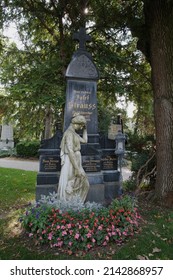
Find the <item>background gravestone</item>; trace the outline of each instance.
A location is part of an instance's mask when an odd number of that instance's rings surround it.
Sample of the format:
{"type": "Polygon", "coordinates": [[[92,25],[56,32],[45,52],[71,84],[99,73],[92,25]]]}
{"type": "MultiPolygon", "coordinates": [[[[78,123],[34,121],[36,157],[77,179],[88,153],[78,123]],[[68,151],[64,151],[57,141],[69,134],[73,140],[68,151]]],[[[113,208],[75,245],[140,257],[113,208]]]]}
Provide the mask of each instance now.
{"type": "Polygon", "coordinates": [[[1,129],[0,145],[0,149],[9,149],[14,148],[13,130],[13,126],[10,124],[3,123],[1,129]]]}

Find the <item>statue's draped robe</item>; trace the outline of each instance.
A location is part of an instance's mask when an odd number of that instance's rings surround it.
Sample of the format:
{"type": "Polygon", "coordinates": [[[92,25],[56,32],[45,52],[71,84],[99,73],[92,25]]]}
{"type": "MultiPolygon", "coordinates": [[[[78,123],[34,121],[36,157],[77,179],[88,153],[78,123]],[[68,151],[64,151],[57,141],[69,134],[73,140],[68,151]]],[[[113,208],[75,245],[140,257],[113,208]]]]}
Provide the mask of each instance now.
{"type": "Polygon", "coordinates": [[[81,154],[80,149],[81,151],[81,147],[80,143],[83,142],[83,138],[82,138],[75,132],[74,128],[70,125],[68,129],[65,132],[62,139],[60,149],[61,147],[61,166],[62,164],[61,171],[58,189],[58,196],[60,200],[63,200],[68,201],[72,199],[77,196],[80,197],[81,201],[84,202],[86,198],[89,188],[89,183],[86,175],[84,170],[82,166],[81,154]],[[73,157],[73,159],[76,163],[82,174],[81,176],[76,176],[75,173],[75,169],[70,158],[71,157],[73,157]]]}

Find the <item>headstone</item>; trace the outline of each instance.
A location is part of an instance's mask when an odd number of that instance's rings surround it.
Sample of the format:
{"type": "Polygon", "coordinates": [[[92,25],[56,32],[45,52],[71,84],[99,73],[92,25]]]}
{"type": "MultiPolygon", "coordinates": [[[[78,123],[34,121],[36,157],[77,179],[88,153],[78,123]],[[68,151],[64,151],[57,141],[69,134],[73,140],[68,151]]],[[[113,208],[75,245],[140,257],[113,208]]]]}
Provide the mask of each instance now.
{"type": "Polygon", "coordinates": [[[109,140],[107,134],[104,138],[104,143],[100,140],[100,136],[98,132],[97,96],[97,82],[99,78],[99,74],[91,55],[87,52],[85,43],[91,39],[86,33],[85,28],[80,28],[79,33],[75,33],[74,39],[79,40],[79,48],[74,54],[66,72],[67,83],[66,96],[66,101],[64,121],[64,131],[69,125],[73,114],[77,112],[85,116],[87,122],[88,140],[88,144],[82,147],[82,159],[83,167],[88,177],[90,184],[90,188],[87,199],[90,201],[101,202],[106,200],[110,200],[116,196],[117,196],[119,187],[118,183],[119,177],[119,173],[117,170],[117,157],[115,154],[115,132],[109,140]]]}
{"type": "Polygon", "coordinates": [[[99,140],[98,127],[97,104],[97,82],[99,78],[99,74],[90,54],[87,52],[85,43],[91,39],[86,33],[85,28],[81,28],[77,34],[76,32],[73,38],[79,41],[79,48],[74,54],[66,72],[67,83],[66,94],[66,102],[64,120],[64,131],[69,125],[72,117],[74,113],[79,113],[85,117],[87,121],[88,143],[82,146],[82,164],[84,169],[87,174],[90,184],[90,188],[87,199],[100,202],[104,200],[104,190],[103,175],[101,172],[101,153],[99,140]]]}
{"type": "Polygon", "coordinates": [[[62,135],[61,131],[57,130],[57,131],[53,137],[49,139],[43,140],[41,141],[41,145],[39,151],[39,171],[37,175],[36,194],[36,200],[38,201],[41,197],[41,195],[49,195],[50,193],[57,192],[59,178],[59,174],[61,169],[60,154],[60,148],[59,148],[62,136],[62,135]]]}
{"type": "Polygon", "coordinates": [[[4,123],[3,122],[1,129],[0,145],[0,149],[4,149],[8,150],[9,149],[14,148],[13,130],[13,126],[9,123],[8,124],[4,123]]]}
{"type": "MultiPolygon", "coordinates": [[[[103,202],[111,200],[119,194],[119,187],[118,183],[119,179],[119,171],[117,171],[117,158],[115,154],[115,139],[109,139],[108,135],[99,135],[98,130],[97,95],[97,83],[99,78],[99,74],[91,55],[86,49],[86,42],[90,40],[90,36],[86,34],[85,28],[81,28],[78,33],[75,33],[73,38],[79,42],[79,46],[67,68],[66,73],[67,84],[66,89],[66,100],[64,118],[64,125],[63,132],[67,129],[75,112],[78,113],[86,118],[87,122],[88,143],[83,145],[81,150],[83,167],[86,173],[90,184],[90,188],[87,197],[87,201],[103,202]]],[[[60,146],[61,138],[63,133],[59,133],[50,139],[42,141],[40,149],[40,168],[37,177],[36,199],[38,200],[42,194],[48,194],[53,191],[57,191],[60,171],[60,146]]]]}

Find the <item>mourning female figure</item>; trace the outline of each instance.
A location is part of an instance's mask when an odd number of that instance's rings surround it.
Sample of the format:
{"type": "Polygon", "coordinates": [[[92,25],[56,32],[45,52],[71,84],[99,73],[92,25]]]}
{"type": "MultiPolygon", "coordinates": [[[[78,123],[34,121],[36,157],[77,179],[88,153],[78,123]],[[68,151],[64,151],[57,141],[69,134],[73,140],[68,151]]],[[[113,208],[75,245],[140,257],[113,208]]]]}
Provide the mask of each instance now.
{"type": "Polygon", "coordinates": [[[81,202],[85,202],[86,197],[89,189],[89,183],[86,175],[83,169],[82,165],[81,154],[80,149],[81,151],[81,143],[87,143],[87,139],[86,120],[84,116],[80,115],[77,115],[72,118],[71,123],[67,130],[65,131],[60,145],[61,151],[60,155],[61,157],[61,170],[58,189],[58,195],[59,199],[67,201],[71,200],[77,196],[81,198],[81,202]],[[83,134],[82,138],[76,131],[82,130],[83,134]]]}

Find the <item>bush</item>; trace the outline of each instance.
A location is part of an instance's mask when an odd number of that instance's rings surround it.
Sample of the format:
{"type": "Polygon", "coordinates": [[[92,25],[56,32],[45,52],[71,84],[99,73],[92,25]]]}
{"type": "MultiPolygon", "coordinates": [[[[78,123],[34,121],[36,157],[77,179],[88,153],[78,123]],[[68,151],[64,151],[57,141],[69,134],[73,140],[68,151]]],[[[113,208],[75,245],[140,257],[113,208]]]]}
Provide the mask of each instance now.
{"type": "Polygon", "coordinates": [[[149,135],[141,136],[143,135],[133,134],[132,133],[128,135],[129,137],[128,148],[130,152],[128,153],[128,157],[131,161],[131,169],[132,173],[131,182],[127,182],[125,189],[130,191],[131,190],[146,188],[150,189],[154,187],[156,179],[156,169],[155,144],[155,140],[153,135],[149,135]]]}
{"type": "Polygon", "coordinates": [[[12,156],[16,156],[16,149],[15,148],[11,148],[7,150],[0,150],[0,158],[8,157],[12,156]]]}
{"type": "MultiPolygon", "coordinates": [[[[77,211],[72,209],[67,211],[66,212],[51,206],[51,204],[40,204],[30,208],[26,212],[20,219],[29,236],[37,240],[41,244],[48,244],[52,247],[57,247],[68,252],[71,254],[79,250],[88,250],[97,246],[106,246],[109,242],[114,242],[118,244],[122,243],[125,239],[133,235],[138,229],[138,222],[140,218],[134,204],[134,200],[127,196],[121,199],[116,199],[108,208],[102,207],[95,210],[91,208],[83,208],[77,211]]],[[[64,205],[62,209],[65,209],[64,205]]]]}
{"type": "Polygon", "coordinates": [[[38,141],[23,141],[19,142],[16,146],[16,151],[18,156],[23,157],[37,157],[38,155],[38,150],[40,146],[40,142],[38,141]]]}

